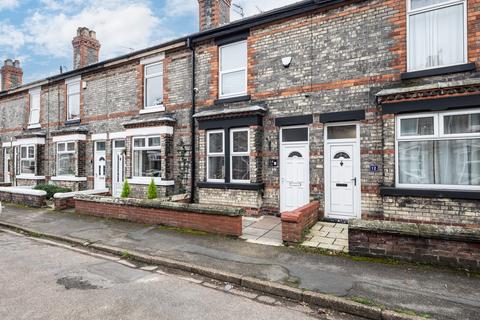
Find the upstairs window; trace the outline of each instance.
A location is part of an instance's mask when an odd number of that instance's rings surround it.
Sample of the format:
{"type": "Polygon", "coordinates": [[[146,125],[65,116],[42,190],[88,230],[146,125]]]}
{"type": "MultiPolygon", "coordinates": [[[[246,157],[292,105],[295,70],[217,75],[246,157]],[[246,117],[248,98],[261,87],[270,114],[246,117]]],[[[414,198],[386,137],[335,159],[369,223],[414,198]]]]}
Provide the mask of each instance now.
{"type": "Polygon", "coordinates": [[[466,5],[465,0],[408,0],[408,71],[414,71],[449,66],[465,63],[467,58],[466,49],[466,5]]]}
{"type": "Polygon", "coordinates": [[[236,43],[230,44],[220,47],[220,67],[219,65],[220,73],[219,79],[220,85],[220,98],[225,98],[246,95],[247,93],[247,41],[242,41],[236,43]]]}
{"type": "Polygon", "coordinates": [[[75,176],[75,142],[58,142],[57,145],[57,176],[75,176]]]}
{"type": "Polygon", "coordinates": [[[29,145],[27,146],[21,146],[20,149],[20,174],[29,175],[34,175],[36,171],[36,160],[35,153],[36,155],[35,145],[29,145]]]}
{"type": "Polygon", "coordinates": [[[80,80],[76,81],[74,81],[67,83],[67,120],[76,120],[80,119],[80,80]]]}
{"type": "Polygon", "coordinates": [[[40,120],[40,90],[30,91],[30,109],[29,122],[29,126],[34,126],[39,124],[40,120]]]}
{"type": "Polygon", "coordinates": [[[144,95],[144,105],[145,109],[163,106],[163,61],[158,63],[154,63],[144,66],[144,86],[145,90],[144,95]]]}
{"type": "Polygon", "coordinates": [[[134,138],[133,141],[133,177],[152,177],[161,178],[161,140],[160,136],[152,136],[148,137],[134,138]]]}
{"type": "Polygon", "coordinates": [[[397,117],[397,183],[399,187],[440,188],[449,189],[480,189],[480,109],[475,110],[408,115],[397,117]]]}

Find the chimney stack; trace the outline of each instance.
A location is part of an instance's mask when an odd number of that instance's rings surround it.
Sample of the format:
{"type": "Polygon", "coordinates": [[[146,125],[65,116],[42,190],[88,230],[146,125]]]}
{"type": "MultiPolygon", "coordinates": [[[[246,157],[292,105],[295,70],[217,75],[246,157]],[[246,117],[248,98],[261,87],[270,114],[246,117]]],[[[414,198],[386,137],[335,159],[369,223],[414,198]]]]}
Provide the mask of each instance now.
{"type": "Polygon", "coordinates": [[[1,90],[4,91],[12,89],[18,87],[22,85],[23,77],[23,71],[20,65],[20,61],[18,60],[13,61],[12,59],[6,59],[3,66],[0,70],[1,76],[1,90]]]}
{"type": "Polygon", "coordinates": [[[85,67],[89,65],[97,63],[99,60],[99,51],[101,46],[99,41],[96,38],[96,32],[85,27],[79,27],[77,30],[77,36],[73,39],[72,43],[73,47],[73,68],[76,69],[85,67]]]}
{"type": "Polygon", "coordinates": [[[230,23],[230,12],[231,8],[232,0],[199,0],[199,9],[200,31],[203,31],[211,29],[230,23]]]}

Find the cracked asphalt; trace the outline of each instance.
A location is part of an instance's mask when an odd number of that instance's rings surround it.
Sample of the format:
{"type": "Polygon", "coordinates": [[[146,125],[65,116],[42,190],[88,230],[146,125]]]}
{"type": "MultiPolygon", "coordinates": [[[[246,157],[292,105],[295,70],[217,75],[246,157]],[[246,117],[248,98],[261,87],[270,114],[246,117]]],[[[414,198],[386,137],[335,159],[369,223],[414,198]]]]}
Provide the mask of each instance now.
{"type": "Polygon", "coordinates": [[[96,242],[163,257],[272,281],[292,284],[298,287],[344,297],[357,298],[394,309],[414,310],[418,313],[430,315],[437,319],[477,319],[480,312],[480,278],[469,274],[433,268],[408,265],[391,265],[368,262],[359,262],[348,258],[305,253],[295,249],[282,247],[273,247],[247,243],[241,240],[209,235],[190,234],[161,228],[114,220],[108,220],[65,212],[58,213],[50,210],[27,209],[8,206],[0,216],[0,222],[12,223],[41,232],[64,236],[68,236],[91,242],[96,242]]]}
{"type": "Polygon", "coordinates": [[[92,253],[47,240],[35,239],[0,230],[0,244],[2,256],[0,260],[0,319],[6,320],[31,319],[220,319],[323,319],[356,320],[357,318],[322,309],[313,309],[308,306],[236,288],[229,284],[215,282],[197,277],[167,273],[153,266],[140,268],[127,261],[120,260],[115,257],[92,253]]]}

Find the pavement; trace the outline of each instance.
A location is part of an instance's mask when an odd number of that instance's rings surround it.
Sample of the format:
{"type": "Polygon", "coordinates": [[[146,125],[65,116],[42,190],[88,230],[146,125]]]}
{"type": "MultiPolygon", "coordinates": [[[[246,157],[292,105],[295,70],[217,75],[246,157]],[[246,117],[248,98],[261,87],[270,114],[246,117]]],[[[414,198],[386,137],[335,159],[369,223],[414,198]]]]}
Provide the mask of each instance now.
{"type": "Polygon", "coordinates": [[[232,285],[218,282],[188,274],[173,273],[150,266],[139,266],[115,257],[92,253],[78,249],[71,249],[47,240],[30,238],[0,231],[0,246],[2,250],[2,259],[0,259],[0,283],[1,290],[0,309],[0,319],[6,320],[31,319],[207,319],[277,319],[282,320],[305,319],[338,320],[355,320],[359,318],[326,309],[320,309],[292,302],[288,300],[243,290],[232,285]]]}
{"type": "Polygon", "coordinates": [[[248,241],[246,242],[261,244],[266,245],[279,246],[283,246],[282,235],[282,229],[281,220],[279,217],[269,216],[258,217],[260,218],[248,217],[243,217],[243,226],[241,239],[248,241]]]}
{"type": "Polygon", "coordinates": [[[0,216],[0,223],[13,224],[35,230],[40,233],[46,233],[77,238],[92,243],[99,243],[137,251],[152,255],[266,280],[286,284],[300,288],[348,298],[365,303],[383,306],[396,310],[414,310],[419,314],[424,314],[436,319],[477,319],[480,312],[480,278],[476,275],[430,267],[360,261],[347,256],[331,256],[304,252],[295,248],[268,246],[250,243],[243,240],[185,231],[78,215],[70,212],[55,212],[45,209],[29,209],[7,206],[0,216]]]}

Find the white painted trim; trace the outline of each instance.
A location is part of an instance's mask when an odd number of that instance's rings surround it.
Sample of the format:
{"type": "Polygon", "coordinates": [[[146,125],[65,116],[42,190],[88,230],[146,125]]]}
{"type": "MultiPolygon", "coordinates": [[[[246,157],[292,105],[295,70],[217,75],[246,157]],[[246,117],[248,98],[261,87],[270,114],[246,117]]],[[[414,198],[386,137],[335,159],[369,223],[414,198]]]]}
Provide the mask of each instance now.
{"type": "Polygon", "coordinates": [[[103,140],[107,140],[108,138],[108,134],[106,133],[101,133],[97,134],[93,134],[91,135],[91,139],[92,141],[103,140]]]}
{"type": "Polygon", "coordinates": [[[173,127],[169,126],[160,126],[156,127],[149,127],[137,128],[127,129],[126,132],[126,137],[137,136],[141,137],[142,136],[154,135],[163,134],[173,134],[173,127]]]}
{"type": "Polygon", "coordinates": [[[16,178],[18,180],[45,180],[45,176],[37,176],[33,175],[21,174],[22,175],[17,175],[16,178]]]}
{"type": "Polygon", "coordinates": [[[78,182],[87,181],[87,177],[83,177],[67,176],[55,176],[50,178],[52,179],[50,180],[55,181],[65,181],[78,182]]]}
{"type": "Polygon", "coordinates": [[[76,83],[81,81],[81,76],[75,76],[77,77],[70,78],[65,80],[65,84],[68,85],[74,83],[76,83]]]}
{"type": "Polygon", "coordinates": [[[12,141],[12,146],[29,145],[44,145],[45,143],[45,138],[35,137],[34,138],[30,138],[20,139],[13,142],[12,141]]]}
{"type": "Polygon", "coordinates": [[[121,132],[117,132],[109,133],[109,139],[113,140],[116,139],[124,139],[128,136],[127,135],[125,131],[121,132]]]}
{"type": "Polygon", "coordinates": [[[72,134],[74,135],[69,135],[57,136],[53,137],[53,142],[60,142],[77,141],[84,141],[87,139],[86,135],[82,134],[72,134]]]}
{"type": "Polygon", "coordinates": [[[147,114],[151,113],[162,112],[166,110],[165,106],[163,105],[159,105],[161,106],[150,107],[146,107],[138,112],[140,113],[138,114],[147,114]]]}
{"type": "Polygon", "coordinates": [[[165,58],[165,52],[162,52],[158,54],[157,55],[141,59],[139,64],[146,65],[163,61],[165,58]]]}
{"type": "Polygon", "coordinates": [[[330,214],[329,215],[330,205],[330,150],[329,146],[333,145],[354,144],[354,173],[356,180],[356,185],[354,191],[354,214],[357,219],[361,219],[361,199],[362,195],[361,188],[362,184],[361,171],[362,162],[361,153],[361,131],[360,129],[361,123],[357,122],[340,122],[338,123],[325,124],[324,129],[324,188],[325,216],[331,218],[348,219],[353,217],[348,215],[330,214]],[[327,133],[328,127],[337,126],[344,126],[347,125],[356,125],[356,139],[335,139],[327,140],[327,133]]]}
{"type": "MultiPolygon", "coordinates": [[[[135,178],[127,179],[130,184],[139,185],[148,185],[151,183],[152,177],[133,177],[135,178]]],[[[172,180],[161,180],[161,178],[154,177],[153,179],[155,184],[158,186],[170,186],[174,185],[175,182],[172,180]]]]}
{"type": "Polygon", "coordinates": [[[12,147],[12,142],[6,142],[2,143],[2,146],[3,148],[12,147]]]}

